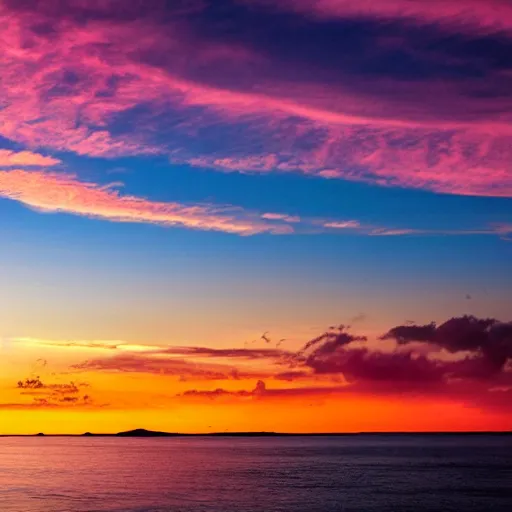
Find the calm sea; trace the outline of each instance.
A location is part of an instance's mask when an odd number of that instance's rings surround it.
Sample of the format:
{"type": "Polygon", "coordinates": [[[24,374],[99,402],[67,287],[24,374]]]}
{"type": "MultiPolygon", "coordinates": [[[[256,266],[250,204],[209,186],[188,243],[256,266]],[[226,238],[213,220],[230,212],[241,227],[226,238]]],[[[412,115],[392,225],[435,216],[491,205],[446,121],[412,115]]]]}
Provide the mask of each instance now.
{"type": "Polygon", "coordinates": [[[158,439],[80,438],[0,438],[0,512],[84,512],[105,511],[256,512],[405,511],[510,512],[512,508],[512,437],[361,436],[356,437],[224,438],[162,438],[158,439]]]}

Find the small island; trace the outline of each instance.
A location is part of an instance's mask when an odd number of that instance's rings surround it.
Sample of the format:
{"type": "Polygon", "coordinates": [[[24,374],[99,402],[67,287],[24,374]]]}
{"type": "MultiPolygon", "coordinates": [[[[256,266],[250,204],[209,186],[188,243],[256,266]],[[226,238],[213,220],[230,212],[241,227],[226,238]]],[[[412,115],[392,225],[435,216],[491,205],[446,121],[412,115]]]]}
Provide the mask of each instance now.
{"type": "Polygon", "coordinates": [[[157,431],[153,431],[145,429],[140,428],[128,431],[120,432],[114,435],[118,437],[166,437],[179,436],[184,434],[157,431]]]}

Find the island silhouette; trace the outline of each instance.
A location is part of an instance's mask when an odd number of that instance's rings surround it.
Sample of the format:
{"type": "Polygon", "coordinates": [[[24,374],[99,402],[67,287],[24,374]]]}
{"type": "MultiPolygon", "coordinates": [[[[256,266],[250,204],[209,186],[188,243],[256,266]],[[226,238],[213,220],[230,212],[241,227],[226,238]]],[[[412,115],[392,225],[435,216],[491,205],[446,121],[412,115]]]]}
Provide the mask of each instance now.
{"type": "Polygon", "coordinates": [[[294,435],[292,434],[282,434],[274,432],[217,432],[200,434],[180,433],[147,430],[147,429],[141,428],[112,434],[94,434],[90,433],[82,434],[88,436],[98,436],[107,435],[118,437],[169,437],[192,436],[196,435],[209,436],[257,436],[259,437],[264,436],[287,435],[294,435]]]}

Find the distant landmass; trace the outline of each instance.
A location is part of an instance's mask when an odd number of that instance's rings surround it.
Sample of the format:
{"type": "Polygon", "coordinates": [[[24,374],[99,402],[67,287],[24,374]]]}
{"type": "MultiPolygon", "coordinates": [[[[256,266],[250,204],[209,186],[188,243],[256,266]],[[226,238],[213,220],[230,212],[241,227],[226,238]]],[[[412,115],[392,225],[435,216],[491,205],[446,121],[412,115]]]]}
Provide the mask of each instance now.
{"type": "Polygon", "coordinates": [[[182,435],[178,433],[173,433],[157,431],[153,431],[144,429],[136,429],[134,430],[120,432],[113,435],[120,437],[160,437],[177,436],[182,435]]]}
{"type": "Polygon", "coordinates": [[[218,432],[198,434],[190,433],[178,433],[154,431],[142,429],[133,430],[111,434],[91,434],[89,433],[83,434],[92,436],[99,435],[119,437],[182,437],[198,436],[221,437],[252,437],[313,436],[321,437],[330,436],[339,436],[374,435],[383,436],[387,435],[391,436],[395,435],[494,435],[512,434],[512,432],[366,432],[344,433],[296,433],[274,432],[218,432]]]}
{"type": "Polygon", "coordinates": [[[103,436],[126,437],[171,437],[194,436],[232,436],[255,437],[271,436],[294,435],[301,435],[299,434],[293,434],[269,432],[219,432],[200,434],[178,433],[155,431],[144,429],[136,429],[132,430],[111,434],[93,434],[89,432],[82,435],[85,436],[103,436]]]}
{"type": "Polygon", "coordinates": [[[0,434],[0,437],[53,437],[57,436],[74,437],[132,437],[136,438],[155,437],[259,437],[281,437],[302,436],[317,437],[340,436],[416,436],[420,435],[425,436],[457,436],[466,435],[470,436],[481,435],[512,435],[512,431],[486,431],[464,432],[374,432],[328,433],[296,433],[274,432],[231,432],[227,431],[223,432],[203,433],[178,433],[155,431],[140,428],[116,433],[96,433],[86,432],[83,434],[46,434],[42,433],[25,435],[4,435],[0,434]]]}

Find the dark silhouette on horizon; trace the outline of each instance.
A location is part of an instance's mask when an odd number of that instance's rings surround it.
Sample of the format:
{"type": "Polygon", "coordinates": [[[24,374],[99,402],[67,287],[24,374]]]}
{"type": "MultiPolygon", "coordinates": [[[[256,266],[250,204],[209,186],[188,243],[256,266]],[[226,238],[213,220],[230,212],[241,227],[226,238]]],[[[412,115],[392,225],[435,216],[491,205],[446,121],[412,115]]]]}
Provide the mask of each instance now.
{"type": "Polygon", "coordinates": [[[141,428],[115,433],[92,433],[88,431],[82,434],[46,434],[42,433],[34,434],[0,434],[0,437],[140,437],[251,437],[326,437],[330,436],[337,437],[344,436],[348,437],[359,436],[455,436],[496,435],[512,435],[512,430],[508,431],[472,431],[462,432],[458,431],[450,432],[419,432],[336,432],[314,433],[297,433],[265,431],[257,431],[253,432],[249,431],[235,432],[227,431],[219,432],[189,433],[154,431],[141,428]]]}

